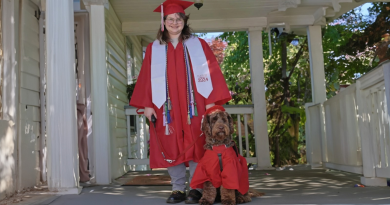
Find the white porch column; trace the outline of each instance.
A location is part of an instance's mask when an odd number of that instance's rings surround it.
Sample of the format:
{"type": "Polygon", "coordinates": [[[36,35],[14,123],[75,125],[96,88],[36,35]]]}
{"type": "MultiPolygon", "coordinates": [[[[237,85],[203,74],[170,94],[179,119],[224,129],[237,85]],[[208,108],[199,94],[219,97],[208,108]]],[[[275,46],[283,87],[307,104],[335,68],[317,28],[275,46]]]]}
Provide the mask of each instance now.
{"type": "MultiPolygon", "coordinates": [[[[311,80],[312,88],[312,105],[325,102],[326,100],[326,86],[324,65],[324,61],[322,39],[322,35],[321,26],[308,26],[307,31],[310,61],[311,80]]],[[[308,163],[311,164],[312,168],[322,166],[322,158],[326,156],[322,156],[323,150],[315,148],[322,147],[321,143],[327,143],[323,142],[325,134],[325,130],[324,115],[323,107],[321,104],[319,113],[320,121],[320,125],[319,130],[311,130],[310,133],[321,133],[320,141],[316,140],[318,136],[313,136],[307,135],[306,143],[307,147],[308,163]]],[[[316,119],[310,119],[310,114],[306,111],[307,120],[311,121],[316,119]]],[[[310,127],[310,123],[305,125],[310,127]]]]}
{"type": "Polygon", "coordinates": [[[78,147],[78,139],[76,127],[76,105],[75,86],[76,88],[75,75],[74,24],[73,11],[73,2],[68,0],[46,0],[46,35],[47,57],[47,131],[48,186],[50,191],[57,191],[63,194],[78,194],[81,190],[79,186],[78,147]]]}
{"type": "Polygon", "coordinates": [[[311,80],[312,88],[312,102],[316,104],[317,103],[321,103],[326,101],[326,86],[324,66],[323,48],[322,43],[322,39],[321,26],[308,26],[307,31],[309,49],[310,61],[311,80]]]}
{"type": "Polygon", "coordinates": [[[263,61],[262,34],[262,28],[250,28],[248,36],[249,38],[249,47],[250,61],[252,92],[252,100],[254,104],[254,129],[256,148],[257,165],[258,165],[257,169],[273,169],[270,162],[269,141],[268,137],[267,120],[266,108],[265,89],[263,61]]]}
{"type": "Polygon", "coordinates": [[[96,182],[98,184],[109,184],[111,181],[111,166],[109,123],[107,81],[106,55],[105,24],[105,7],[108,3],[108,0],[83,0],[83,1],[89,12],[90,26],[90,43],[91,77],[92,114],[93,123],[94,151],[96,182]]]}

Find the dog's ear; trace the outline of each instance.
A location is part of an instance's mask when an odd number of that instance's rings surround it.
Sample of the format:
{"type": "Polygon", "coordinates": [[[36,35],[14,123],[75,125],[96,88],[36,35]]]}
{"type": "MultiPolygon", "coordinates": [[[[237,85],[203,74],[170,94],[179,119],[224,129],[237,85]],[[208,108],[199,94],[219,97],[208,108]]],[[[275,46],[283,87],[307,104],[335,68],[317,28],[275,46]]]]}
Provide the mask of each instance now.
{"type": "Polygon", "coordinates": [[[207,115],[204,115],[202,121],[202,129],[203,133],[207,136],[205,137],[210,136],[211,136],[210,120],[209,118],[211,118],[207,115]]]}
{"type": "Polygon", "coordinates": [[[232,117],[227,113],[226,112],[229,124],[230,134],[231,136],[234,132],[234,126],[232,117]]]}

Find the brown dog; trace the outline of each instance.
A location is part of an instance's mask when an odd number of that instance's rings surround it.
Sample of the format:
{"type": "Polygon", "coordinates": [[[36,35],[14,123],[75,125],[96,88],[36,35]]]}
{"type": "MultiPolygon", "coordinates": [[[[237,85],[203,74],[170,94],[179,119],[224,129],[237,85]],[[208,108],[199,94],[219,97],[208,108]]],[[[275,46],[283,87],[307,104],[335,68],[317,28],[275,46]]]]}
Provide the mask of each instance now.
{"type": "Polygon", "coordinates": [[[220,188],[221,203],[225,205],[230,205],[250,202],[251,200],[250,196],[248,195],[249,183],[247,166],[245,158],[239,155],[233,147],[236,147],[231,136],[234,132],[233,121],[230,115],[226,112],[222,106],[214,106],[207,110],[204,116],[202,124],[202,130],[206,137],[206,143],[204,147],[206,151],[205,155],[199,163],[191,182],[191,188],[203,188],[203,197],[200,199],[199,204],[204,205],[210,205],[214,203],[217,195],[217,188],[220,188]],[[203,187],[198,186],[203,184],[203,187]]]}

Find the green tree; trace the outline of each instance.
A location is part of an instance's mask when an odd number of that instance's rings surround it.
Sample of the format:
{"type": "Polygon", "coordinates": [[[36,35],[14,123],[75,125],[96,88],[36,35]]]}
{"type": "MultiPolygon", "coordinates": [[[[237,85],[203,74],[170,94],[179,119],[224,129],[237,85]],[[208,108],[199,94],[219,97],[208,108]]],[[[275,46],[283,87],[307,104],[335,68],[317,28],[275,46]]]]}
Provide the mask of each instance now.
{"type": "MultiPolygon", "coordinates": [[[[312,101],[311,92],[310,62],[306,37],[293,34],[272,35],[272,56],[268,49],[268,34],[263,32],[264,69],[266,92],[268,126],[270,147],[273,164],[277,165],[292,163],[304,162],[304,157],[299,152],[304,153],[304,125],[305,121],[304,104],[312,101]]],[[[379,60],[375,60],[376,43],[382,40],[382,35],[389,31],[389,3],[376,3],[369,9],[370,15],[365,17],[360,11],[361,7],[354,9],[327,25],[323,29],[323,44],[327,97],[329,98],[336,94],[341,84],[352,84],[360,76],[377,66],[379,60]]],[[[219,38],[228,43],[225,53],[225,57],[222,66],[223,71],[233,98],[228,104],[252,104],[250,67],[249,66],[249,55],[248,36],[246,32],[225,32],[219,38]]],[[[254,143],[252,131],[249,126],[250,133],[250,143],[254,143]]]]}

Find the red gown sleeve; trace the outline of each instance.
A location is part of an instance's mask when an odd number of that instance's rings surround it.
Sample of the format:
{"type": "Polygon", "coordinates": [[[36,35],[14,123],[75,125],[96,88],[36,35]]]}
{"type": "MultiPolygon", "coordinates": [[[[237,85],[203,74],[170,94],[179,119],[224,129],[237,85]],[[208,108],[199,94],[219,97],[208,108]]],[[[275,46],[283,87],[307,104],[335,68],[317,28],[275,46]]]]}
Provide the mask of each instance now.
{"type": "Polygon", "coordinates": [[[151,82],[151,55],[152,43],[148,45],[143,62],[140,73],[137,80],[133,93],[131,98],[130,105],[138,108],[153,107],[152,99],[151,82]]]}
{"type": "Polygon", "coordinates": [[[199,39],[201,43],[206,57],[208,61],[208,64],[211,78],[213,87],[213,91],[212,91],[207,99],[205,99],[205,105],[211,104],[214,103],[217,105],[222,105],[231,100],[231,96],[228,89],[226,82],[222,73],[221,69],[215,56],[208,44],[202,39],[199,39]]]}

